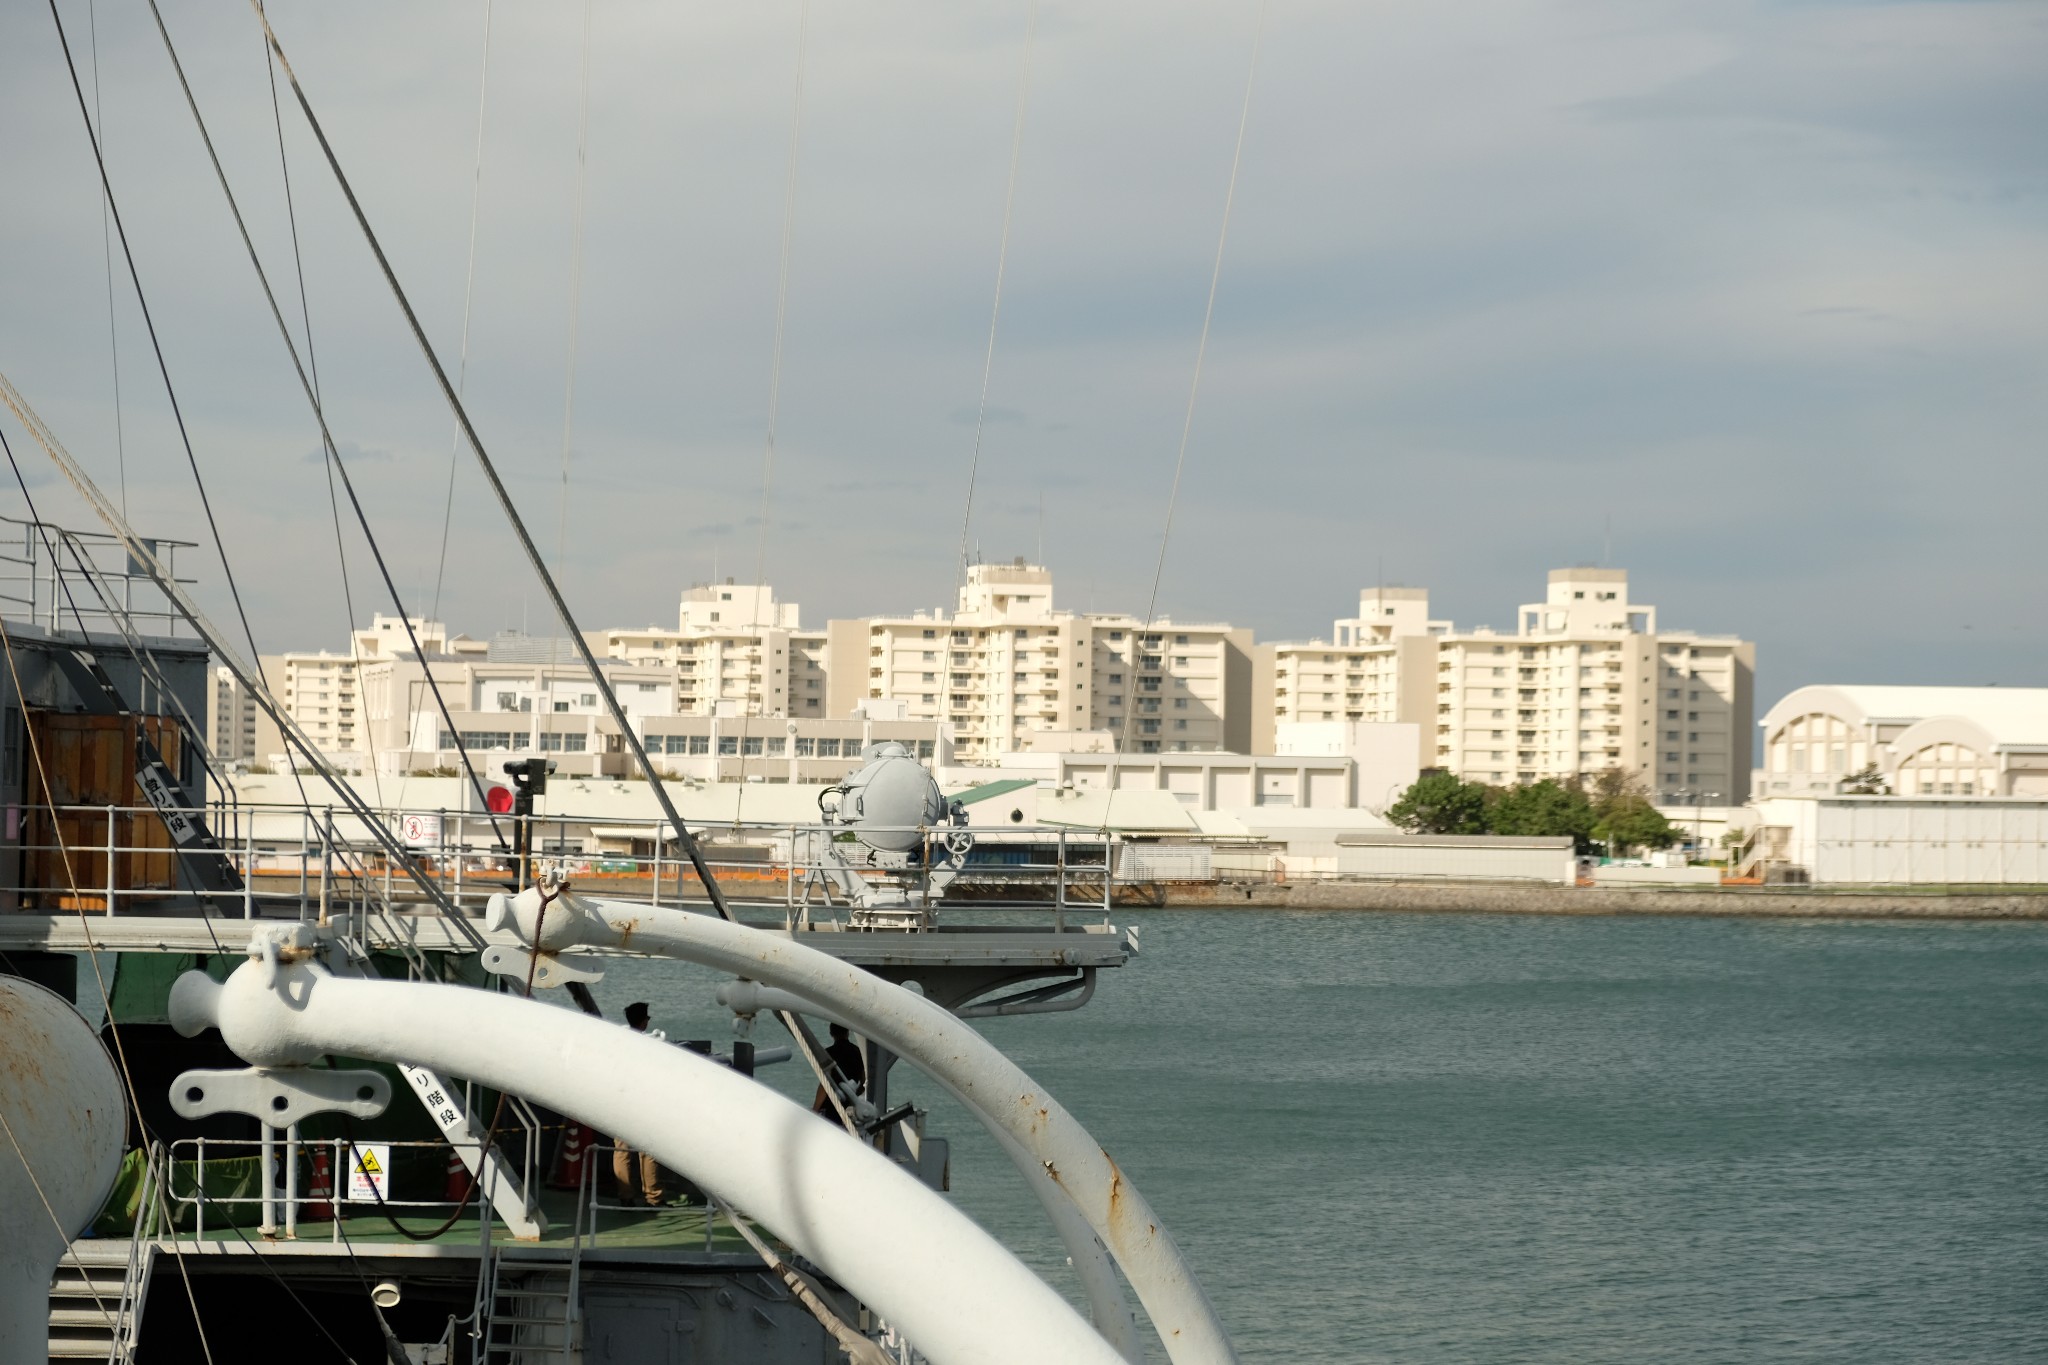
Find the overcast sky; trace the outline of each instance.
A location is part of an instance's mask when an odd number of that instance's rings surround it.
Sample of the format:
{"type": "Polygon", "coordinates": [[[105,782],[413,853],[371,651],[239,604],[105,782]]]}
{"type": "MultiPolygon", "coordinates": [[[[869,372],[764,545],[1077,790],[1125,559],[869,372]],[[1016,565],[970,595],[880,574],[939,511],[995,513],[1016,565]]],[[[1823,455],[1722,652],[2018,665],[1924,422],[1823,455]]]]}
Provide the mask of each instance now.
{"type": "MultiPolygon", "coordinates": [[[[2038,3],[1694,3],[1534,0],[1462,5],[1275,1],[1269,10],[1208,354],[1159,601],[1174,616],[1252,626],[1263,640],[1323,635],[1376,578],[1430,587],[1435,615],[1507,628],[1553,566],[1607,560],[1671,627],[1739,633],[1758,641],[1760,705],[1811,681],[2048,684],[2042,533],[2048,498],[2048,7],[2038,3]]],[[[1029,7],[818,2],[809,16],[773,487],[762,497],[799,7],[593,0],[584,245],[562,580],[584,625],[672,623],[682,585],[760,567],[807,620],[937,605],[953,593],[1029,7]]],[[[1250,3],[1041,4],[970,544],[990,559],[1045,554],[1064,606],[1144,612],[1165,517],[1256,30],[1250,3]]],[[[348,622],[317,435],[141,0],[62,1],[89,100],[96,53],[110,174],[239,585],[264,650],[341,645],[348,622]]],[[[549,558],[561,541],[583,6],[498,0],[492,15],[467,391],[476,422],[549,558]]],[[[460,354],[485,6],[271,1],[272,20],[450,370],[460,354]]],[[[89,148],[47,9],[0,6],[0,114],[7,192],[0,218],[0,365],[110,491],[120,485],[101,207],[89,148]]],[[[412,610],[431,605],[452,447],[448,416],[286,91],[284,124],[324,399],[412,610]]],[[[162,0],[166,16],[262,253],[299,320],[261,34],[238,0],[162,0]]],[[[207,540],[116,243],[116,309],[128,507],[144,533],[207,540]]],[[[460,465],[441,616],[471,634],[552,624],[467,455],[460,465]]],[[[51,519],[84,519],[10,420],[6,429],[51,519]]],[[[346,543],[356,615],[390,607],[352,530],[346,543]]],[[[208,549],[188,565],[225,618],[223,578],[208,549]]]]}

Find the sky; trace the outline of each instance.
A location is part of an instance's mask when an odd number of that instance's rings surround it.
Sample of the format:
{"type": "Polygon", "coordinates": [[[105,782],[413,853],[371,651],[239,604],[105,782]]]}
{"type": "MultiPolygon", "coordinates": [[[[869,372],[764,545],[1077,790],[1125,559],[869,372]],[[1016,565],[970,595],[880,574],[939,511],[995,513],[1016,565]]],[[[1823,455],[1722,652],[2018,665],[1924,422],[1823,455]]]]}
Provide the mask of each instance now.
{"type": "MultiPolygon", "coordinates": [[[[948,603],[962,553],[1049,562],[1062,607],[1136,612],[1160,614],[1253,627],[1261,640],[1324,636],[1372,582],[1427,586],[1434,616],[1506,629],[1555,566],[1621,566],[1664,625],[1756,640],[1759,707],[1804,683],[2048,684],[2042,525],[2048,502],[2048,4],[1674,1],[1022,4],[324,3],[270,0],[270,18],[428,333],[583,626],[670,624],[687,583],[766,576],[809,623],[948,603]],[[1198,392],[1193,383],[1227,196],[1231,206],[1198,392]]],[[[352,523],[338,543],[318,435],[144,3],[59,2],[142,283],[246,612],[263,651],[343,645],[349,620],[392,607],[352,523]]],[[[280,93],[297,258],[262,40],[252,9],[231,0],[161,0],[166,22],[294,332],[310,331],[327,415],[407,605],[475,635],[555,626],[288,92],[280,93]]],[[[8,191],[0,222],[0,366],[145,533],[202,542],[181,564],[218,620],[233,612],[117,240],[108,238],[90,145],[47,6],[0,6],[0,113],[8,191]]],[[[46,519],[90,521],[10,418],[0,420],[46,519]]]]}

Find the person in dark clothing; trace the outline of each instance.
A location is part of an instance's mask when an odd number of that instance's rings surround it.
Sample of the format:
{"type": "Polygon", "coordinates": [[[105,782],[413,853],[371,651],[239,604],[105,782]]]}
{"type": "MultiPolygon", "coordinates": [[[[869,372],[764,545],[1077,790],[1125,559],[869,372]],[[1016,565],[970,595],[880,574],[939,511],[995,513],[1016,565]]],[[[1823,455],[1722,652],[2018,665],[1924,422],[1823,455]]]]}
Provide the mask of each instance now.
{"type": "MultiPolygon", "coordinates": [[[[863,1050],[851,1040],[848,1028],[835,1022],[829,1027],[832,1041],[825,1051],[826,1063],[835,1080],[848,1082],[856,1093],[864,1093],[866,1077],[863,1050]]],[[[827,1096],[826,1089],[822,1085],[817,1089],[813,1106],[814,1111],[836,1121],[837,1115],[827,1096]]]]}

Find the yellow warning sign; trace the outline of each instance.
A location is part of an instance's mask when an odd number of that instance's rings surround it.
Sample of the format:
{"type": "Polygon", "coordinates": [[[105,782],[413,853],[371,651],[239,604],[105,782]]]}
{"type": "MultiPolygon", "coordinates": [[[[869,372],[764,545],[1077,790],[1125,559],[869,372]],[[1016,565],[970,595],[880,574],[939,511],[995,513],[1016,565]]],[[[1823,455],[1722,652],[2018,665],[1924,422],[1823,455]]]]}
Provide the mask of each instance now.
{"type": "Polygon", "coordinates": [[[391,1197],[388,1182],[389,1175],[390,1147],[388,1143],[355,1145],[352,1149],[346,1200],[361,1202],[373,1202],[391,1197]]]}

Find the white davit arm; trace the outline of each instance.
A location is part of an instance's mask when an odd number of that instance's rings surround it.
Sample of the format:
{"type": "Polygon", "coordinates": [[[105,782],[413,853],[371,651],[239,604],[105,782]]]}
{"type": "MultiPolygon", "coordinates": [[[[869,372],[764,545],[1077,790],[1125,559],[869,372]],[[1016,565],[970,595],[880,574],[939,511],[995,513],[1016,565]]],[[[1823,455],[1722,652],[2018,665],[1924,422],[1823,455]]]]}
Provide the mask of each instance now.
{"type": "Polygon", "coordinates": [[[308,961],[308,947],[271,938],[251,945],[252,958],[221,984],[198,972],[181,977],[171,993],[171,1021],[186,1037],[217,1025],[229,1047],[254,1066],[304,1065],[327,1053],[421,1064],[491,1087],[519,1093],[618,1136],[764,1224],[900,1329],[933,1361],[946,1365],[1121,1365],[1118,1355],[1065,1301],[956,1208],[877,1152],[774,1092],[708,1059],[604,1021],[541,1003],[457,986],[341,978],[308,961]]]}
{"type": "Polygon", "coordinates": [[[1086,1129],[1034,1080],[970,1026],[924,997],[787,937],[699,913],[562,894],[548,904],[544,923],[539,920],[541,893],[532,887],[515,897],[492,896],[488,926],[494,931],[509,928],[528,944],[550,953],[577,946],[611,948],[694,961],[816,1001],[819,1012],[843,1020],[929,1076],[1022,1148],[1063,1189],[1112,1256],[1147,1311],[1174,1365],[1230,1365],[1237,1359],[1227,1332],[1158,1215],[1086,1129]]]}

